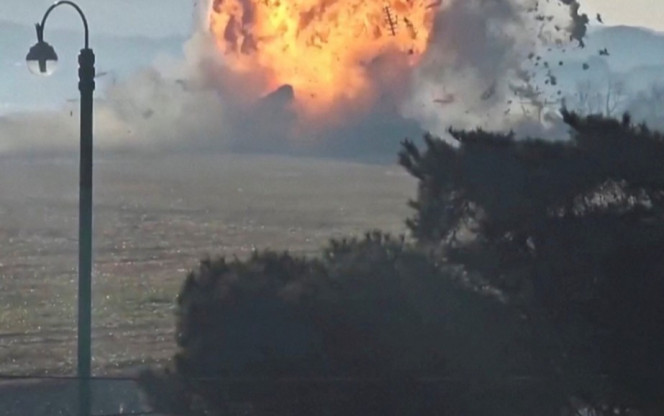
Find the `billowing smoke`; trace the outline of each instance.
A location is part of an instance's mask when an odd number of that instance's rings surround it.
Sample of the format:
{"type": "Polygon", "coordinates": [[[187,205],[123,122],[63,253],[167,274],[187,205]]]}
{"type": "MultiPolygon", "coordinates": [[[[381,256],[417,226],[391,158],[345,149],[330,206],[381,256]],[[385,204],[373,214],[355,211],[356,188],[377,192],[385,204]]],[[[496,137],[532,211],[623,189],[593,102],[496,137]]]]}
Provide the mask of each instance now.
{"type": "MultiPolygon", "coordinates": [[[[221,50],[219,37],[210,30],[212,1],[200,5],[200,26],[184,46],[185,59],[145,69],[110,87],[96,104],[96,148],[109,150],[138,149],[153,150],[172,149],[312,153],[367,157],[377,153],[394,154],[396,143],[406,135],[416,135],[425,129],[444,136],[448,127],[466,128],[521,129],[526,133],[545,132],[550,114],[541,105],[543,91],[534,85],[551,74],[544,73],[539,81],[528,61],[546,48],[578,47],[582,42],[588,18],[579,14],[577,1],[511,0],[444,0],[432,2],[420,11],[421,28],[402,15],[402,28],[410,29],[413,37],[427,28],[425,13],[434,8],[432,26],[423,50],[400,50],[392,44],[371,44],[385,49],[372,50],[366,61],[358,60],[367,85],[358,83],[335,86],[346,93],[324,95],[327,104],[309,112],[316,104],[312,84],[301,82],[274,84],[277,72],[275,68],[265,68],[266,61],[255,60],[252,70],[238,70],[240,63],[221,50]],[[361,89],[362,94],[352,94],[354,86],[361,89]]],[[[1,151],[54,150],[76,145],[78,110],[73,107],[58,113],[10,115],[0,119],[1,151]]],[[[388,13],[388,26],[380,28],[384,32],[390,30],[388,13]]]]}
{"type": "Polygon", "coordinates": [[[525,134],[537,131],[542,135],[549,126],[546,108],[538,108],[546,98],[545,78],[553,77],[546,68],[536,68],[530,64],[545,50],[553,48],[576,47],[581,44],[588,17],[578,15],[578,3],[572,2],[561,8],[556,2],[503,0],[482,1],[455,1],[438,16],[431,49],[425,62],[417,70],[414,77],[414,91],[404,108],[405,113],[421,121],[426,129],[441,133],[449,126],[457,128],[522,129],[525,134]]]}

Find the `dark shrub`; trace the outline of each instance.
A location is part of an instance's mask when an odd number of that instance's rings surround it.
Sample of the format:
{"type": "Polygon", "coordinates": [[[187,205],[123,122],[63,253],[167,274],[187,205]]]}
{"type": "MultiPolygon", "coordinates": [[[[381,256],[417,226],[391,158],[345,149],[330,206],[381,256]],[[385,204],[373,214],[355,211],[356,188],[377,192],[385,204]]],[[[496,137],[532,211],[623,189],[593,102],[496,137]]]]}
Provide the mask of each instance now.
{"type": "Polygon", "coordinates": [[[400,155],[401,164],[420,181],[417,200],[411,203],[417,212],[407,223],[421,246],[436,248],[439,257],[475,272],[490,286],[498,289],[527,315],[557,330],[551,336],[560,339],[560,354],[553,358],[566,374],[593,374],[587,384],[590,391],[608,376],[610,387],[599,400],[627,404],[644,409],[653,406],[663,413],[664,369],[664,258],[661,254],[664,241],[664,137],[641,126],[632,126],[627,116],[621,121],[594,116],[582,118],[570,113],[563,114],[573,133],[570,141],[515,140],[513,136],[476,131],[450,131],[457,144],[426,136],[423,152],[407,140],[400,155]]]}
{"type": "Polygon", "coordinates": [[[170,374],[148,374],[143,382],[157,409],[189,414],[230,411],[230,405],[249,402],[255,414],[268,414],[395,415],[445,414],[460,410],[470,414],[505,414],[516,407],[529,405],[505,396],[506,379],[516,374],[546,374],[544,361],[525,345],[532,345],[526,323],[498,299],[467,290],[460,282],[465,277],[460,271],[433,263],[428,256],[400,240],[372,232],[363,239],[332,242],[318,260],[297,259],[287,254],[260,253],[245,261],[206,260],[187,279],[178,298],[178,351],[170,374]],[[235,383],[197,379],[208,377],[237,378],[235,383]],[[477,401],[475,394],[496,395],[491,401],[477,401]]]}

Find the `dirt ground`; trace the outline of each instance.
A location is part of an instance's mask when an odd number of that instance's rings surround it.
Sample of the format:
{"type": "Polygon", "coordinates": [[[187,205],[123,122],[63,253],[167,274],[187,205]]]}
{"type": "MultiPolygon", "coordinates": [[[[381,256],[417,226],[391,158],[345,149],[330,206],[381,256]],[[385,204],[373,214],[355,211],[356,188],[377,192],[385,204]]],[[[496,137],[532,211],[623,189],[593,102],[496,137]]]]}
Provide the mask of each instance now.
{"type": "MultiPolygon", "coordinates": [[[[410,212],[405,202],[415,194],[415,182],[397,166],[367,165],[340,161],[269,156],[181,156],[101,157],[95,165],[94,299],[93,314],[94,371],[96,375],[114,374],[143,365],[155,365],[168,359],[174,351],[173,328],[173,300],[186,273],[205,255],[245,256],[253,250],[269,248],[313,255],[331,238],[354,235],[376,228],[395,233],[405,233],[404,219],[410,212]]],[[[2,159],[0,165],[0,374],[73,374],[75,362],[78,167],[76,159],[2,159]]],[[[0,408],[3,394],[16,398],[15,387],[0,389],[0,408]]]]}

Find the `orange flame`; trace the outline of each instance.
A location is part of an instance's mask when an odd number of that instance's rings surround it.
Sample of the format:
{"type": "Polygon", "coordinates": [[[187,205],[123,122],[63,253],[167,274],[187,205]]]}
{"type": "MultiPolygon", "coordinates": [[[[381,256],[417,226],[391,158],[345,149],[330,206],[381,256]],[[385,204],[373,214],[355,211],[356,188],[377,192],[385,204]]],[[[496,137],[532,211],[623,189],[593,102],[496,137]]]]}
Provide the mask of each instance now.
{"type": "Polygon", "coordinates": [[[375,58],[388,54],[403,54],[407,59],[407,67],[415,65],[426,49],[435,13],[441,2],[431,3],[426,0],[214,0],[210,14],[210,29],[230,68],[236,72],[260,74],[264,80],[263,91],[267,92],[289,83],[295,91],[297,109],[309,115],[322,115],[344,102],[353,101],[366,102],[373,99],[372,79],[367,68],[375,58]]]}

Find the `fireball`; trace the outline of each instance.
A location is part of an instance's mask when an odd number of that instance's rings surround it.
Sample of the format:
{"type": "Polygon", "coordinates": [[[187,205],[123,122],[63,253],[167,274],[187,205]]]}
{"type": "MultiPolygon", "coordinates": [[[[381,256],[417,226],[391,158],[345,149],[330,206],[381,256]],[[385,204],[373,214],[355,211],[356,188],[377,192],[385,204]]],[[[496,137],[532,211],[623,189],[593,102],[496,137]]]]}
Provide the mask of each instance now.
{"type": "Polygon", "coordinates": [[[226,63],[233,71],[259,75],[265,94],[287,83],[294,88],[296,109],[309,115],[322,115],[347,102],[365,102],[373,100],[377,93],[369,66],[381,56],[401,56],[406,63],[405,67],[410,68],[417,64],[427,47],[436,11],[440,4],[424,0],[214,0],[209,14],[210,30],[226,63]]]}

